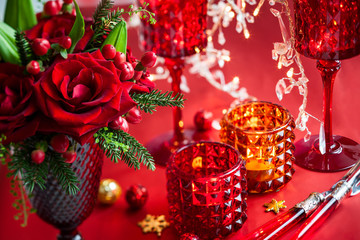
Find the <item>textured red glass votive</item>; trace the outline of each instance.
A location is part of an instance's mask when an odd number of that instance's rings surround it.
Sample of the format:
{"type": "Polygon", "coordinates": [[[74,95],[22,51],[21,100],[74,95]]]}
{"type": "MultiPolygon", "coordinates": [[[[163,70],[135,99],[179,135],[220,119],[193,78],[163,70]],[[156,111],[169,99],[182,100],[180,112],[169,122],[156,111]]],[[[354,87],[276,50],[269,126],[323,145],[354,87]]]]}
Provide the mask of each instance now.
{"type": "Polygon", "coordinates": [[[317,59],[328,60],[339,60],[352,57],[360,53],[360,43],[359,39],[360,35],[360,0],[294,0],[295,14],[295,30],[296,34],[295,39],[295,46],[298,52],[308,57],[317,59]]]}
{"type": "Polygon", "coordinates": [[[221,128],[220,135],[221,141],[235,147],[246,161],[247,179],[248,193],[261,193],[274,191],[282,188],[285,184],[291,180],[294,172],[293,163],[294,157],[293,155],[295,147],[293,142],[295,138],[293,131],[295,127],[294,120],[288,111],[279,105],[267,102],[249,102],[237,106],[226,113],[221,122],[221,128]]]}
{"type": "MultiPolygon", "coordinates": [[[[148,10],[155,13],[156,24],[150,24],[143,20],[143,36],[142,44],[147,51],[153,51],[160,56],[170,58],[175,58],[182,57],[194,54],[206,47],[207,41],[206,30],[207,24],[206,20],[207,16],[207,0],[146,0],[145,2],[149,3],[148,10]]],[[[140,0],[140,4],[144,4],[144,0],[140,0]]]]}
{"type": "Polygon", "coordinates": [[[232,147],[226,144],[215,142],[202,142],[185,146],[177,151],[173,154],[167,168],[167,184],[170,220],[171,223],[180,234],[187,233],[192,233],[198,235],[200,239],[212,239],[224,237],[240,229],[247,218],[246,211],[247,207],[246,202],[246,186],[244,162],[239,153],[232,147]]]}

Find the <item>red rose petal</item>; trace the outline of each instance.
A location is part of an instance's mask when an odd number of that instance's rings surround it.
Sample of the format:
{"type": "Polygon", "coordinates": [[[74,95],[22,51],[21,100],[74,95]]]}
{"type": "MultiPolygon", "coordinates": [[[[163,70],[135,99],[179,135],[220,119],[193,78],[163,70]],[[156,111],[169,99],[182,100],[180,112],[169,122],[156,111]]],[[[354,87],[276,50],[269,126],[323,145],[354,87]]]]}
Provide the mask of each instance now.
{"type": "Polygon", "coordinates": [[[98,117],[101,113],[101,109],[99,108],[95,108],[83,113],[72,113],[64,110],[56,101],[52,101],[51,99],[47,99],[47,109],[49,113],[49,117],[53,118],[54,120],[55,118],[58,123],[69,124],[87,124],[89,123],[98,117]]]}
{"type": "Polygon", "coordinates": [[[11,114],[13,107],[9,96],[7,96],[1,103],[0,107],[2,115],[3,114],[11,114]]]}
{"type": "Polygon", "coordinates": [[[82,69],[86,69],[86,67],[82,62],[74,60],[68,60],[70,61],[63,60],[65,61],[59,62],[55,65],[53,70],[52,73],[52,82],[56,85],[58,89],[60,89],[61,83],[66,75],[67,75],[72,79],[76,77],[82,69]]]}
{"type": "Polygon", "coordinates": [[[68,86],[70,82],[70,78],[69,75],[65,75],[67,76],[64,76],[62,83],[61,81],[60,92],[61,92],[63,97],[68,100],[70,99],[69,95],[68,94],[68,86]]]}
{"type": "Polygon", "coordinates": [[[91,90],[86,86],[82,84],[79,84],[75,86],[73,90],[73,96],[72,96],[74,100],[76,100],[77,103],[74,105],[77,105],[82,102],[88,100],[91,96],[91,90]]]}
{"type": "Polygon", "coordinates": [[[99,49],[91,53],[91,56],[96,59],[102,60],[106,60],[105,59],[102,54],[100,50],[99,49]]]}

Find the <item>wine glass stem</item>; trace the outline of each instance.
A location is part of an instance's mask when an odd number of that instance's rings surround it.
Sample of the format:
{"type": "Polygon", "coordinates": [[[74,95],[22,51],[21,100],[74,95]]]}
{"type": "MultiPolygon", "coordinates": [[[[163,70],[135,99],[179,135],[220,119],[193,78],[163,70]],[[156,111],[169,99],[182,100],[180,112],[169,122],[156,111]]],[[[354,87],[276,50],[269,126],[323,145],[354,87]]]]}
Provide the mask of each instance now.
{"type": "MultiPolygon", "coordinates": [[[[173,92],[173,97],[177,94],[181,94],[180,83],[181,85],[181,78],[183,71],[184,64],[184,60],[181,58],[166,58],[165,60],[165,64],[169,70],[172,81],[171,87],[173,92]]],[[[181,108],[177,107],[173,107],[173,121],[174,129],[173,144],[176,145],[180,144],[184,139],[184,133],[183,135],[184,128],[184,124],[182,118],[182,112],[181,108]]]]}
{"type": "Polygon", "coordinates": [[[341,66],[340,61],[336,60],[337,61],[331,60],[317,60],[317,67],[321,74],[322,79],[323,83],[323,116],[324,128],[326,148],[326,153],[330,153],[331,147],[334,143],[332,132],[332,99],[333,87],[336,75],[339,70],[341,66]]]}

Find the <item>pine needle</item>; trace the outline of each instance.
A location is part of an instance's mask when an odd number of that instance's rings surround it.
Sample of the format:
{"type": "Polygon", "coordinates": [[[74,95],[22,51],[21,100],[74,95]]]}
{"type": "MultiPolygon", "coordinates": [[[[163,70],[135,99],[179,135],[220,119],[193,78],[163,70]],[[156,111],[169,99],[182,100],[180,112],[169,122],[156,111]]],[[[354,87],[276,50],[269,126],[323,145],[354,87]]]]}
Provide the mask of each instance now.
{"type": "Polygon", "coordinates": [[[153,90],[152,92],[148,93],[135,93],[131,95],[132,99],[138,104],[137,107],[147,113],[151,113],[151,114],[155,111],[157,106],[167,106],[178,107],[182,108],[185,100],[183,98],[183,94],[179,94],[179,93],[172,97],[173,93],[174,92],[168,92],[163,93],[162,94],[160,90],[153,90]]]}
{"type": "Polygon", "coordinates": [[[33,56],[30,44],[28,39],[26,38],[25,33],[18,31],[16,31],[15,34],[15,42],[20,58],[21,64],[25,67],[32,58],[32,54],[33,56]]]}
{"type": "Polygon", "coordinates": [[[155,170],[155,166],[153,158],[144,146],[137,141],[134,137],[127,133],[121,130],[114,130],[106,127],[101,129],[94,135],[95,139],[95,142],[99,144],[100,148],[104,151],[106,156],[116,163],[120,160],[126,163],[130,167],[134,167],[134,169],[140,169],[140,164],[144,165],[151,170],[155,170]]]}

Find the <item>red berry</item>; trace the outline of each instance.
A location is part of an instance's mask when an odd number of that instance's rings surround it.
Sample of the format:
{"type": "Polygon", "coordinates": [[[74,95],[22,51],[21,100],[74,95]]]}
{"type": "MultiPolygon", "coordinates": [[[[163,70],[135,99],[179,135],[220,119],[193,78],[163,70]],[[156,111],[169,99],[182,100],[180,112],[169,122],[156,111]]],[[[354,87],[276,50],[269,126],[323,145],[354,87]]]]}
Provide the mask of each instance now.
{"type": "Polygon", "coordinates": [[[34,52],[37,56],[42,56],[46,54],[50,48],[50,43],[47,39],[41,38],[37,38],[33,40],[31,47],[34,52]]]}
{"type": "Polygon", "coordinates": [[[149,68],[153,67],[155,65],[157,57],[155,53],[150,51],[145,53],[144,53],[142,57],[141,58],[141,63],[144,67],[149,68]]]}
{"type": "Polygon", "coordinates": [[[194,123],[197,129],[197,130],[202,131],[210,130],[212,126],[212,120],[213,114],[210,112],[203,110],[201,110],[197,112],[194,117],[194,123]]]}
{"type": "Polygon", "coordinates": [[[125,119],[126,117],[127,122],[135,124],[140,123],[140,122],[142,118],[140,110],[137,108],[135,107],[133,108],[127,113],[125,119]]]}
{"type": "Polygon", "coordinates": [[[120,52],[116,52],[116,54],[114,58],[114,63],[117,68],[119,68],[120,64],[124,62],[126,62],[126,55],[124,53],[120,52]]]}
{"type": "Polygon", "coordinates": [[[72,43],[72,41],[70,37],[68,36],[64,36],[66,37],[62,37],[59,42],[59,44],[62,48],[67,49],[69,49],[71,47],[72,43]]]}
{"type": "Polygon", "coordinates": [[[64,3],[66,4],[70,4],[74,1],[72,0],[64,0],[64,3]]]}
{"type": "Polygon", "coordinates": [[[131,63],[127,62],[124,62],[120,64],[118,68],[121,70],[120,80],[123,81],[129,80],[129,79],[133,78],[134,74],[134,69],[131,63]]]}
{"type": "Polygon", "coordinates": [[[121,117],[119,117],[115,120],[109,123],[109,127],[116,130],[120,130],[120,129],[124,131],[124,132],[128,132],[129,131],[129,127],[128,123],[125,118],[124,118],[120,116],[121,117]]]}
{"type": "Polygon", "coordinates": [[[55,1],[49,1],[45,3],[44,6],[43,12],[48,16],[53,16],[58,14],[60,10],[59,8],[59,4],[55,1]]]}
{"type": "Polygon", "coordinates": [[[33,150],[31,154],[31,158],[33,162],[37,164],[41,164],[44,161],[45,157],[45,152],[42,150],[40,149],[36,149],[38,150],[33,150]]]}
{"type": "Polygon", "coordinates": [[[116,49],[113,45],[109,44],[104,45],[101,51],[105,59],[111,60],[109,59],[114,59],[116,55],[116,49]]]}
{"type": "Polygon", "coordinates": [[[62,154],[62,156],[65,160],[66,163],[72,163],[76,160],[76,156],[77,156],[76,152],[72,150],[68,151],[67,151],[62,154]]]}
{"type": "Polygon", "coordinates": [[[38,62],[34,60],[30,61],[26,66],[26,71],[31,74],[34,75],[38,74],[40,71],[40,66],[38,62]]]}
{"type": "Polygon", "coordinates": [[[50,141],[50,144],[52,148],[53,148],[55,152],[62,153],[66,152],[69,146],[69,140],[67,136],[63,134],[59,134],[54,136],[53,136],[50,141]]]}

